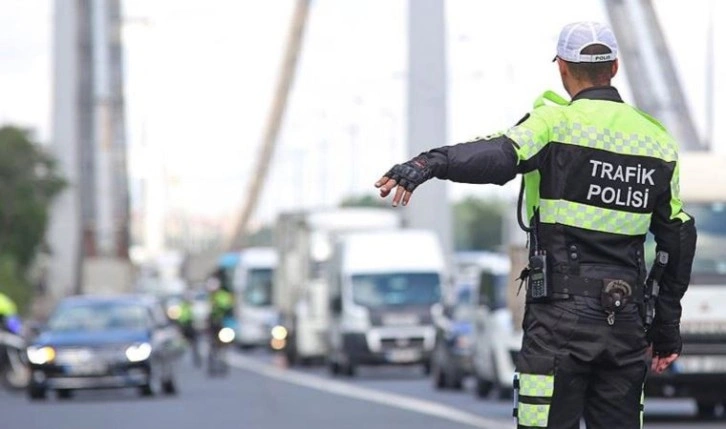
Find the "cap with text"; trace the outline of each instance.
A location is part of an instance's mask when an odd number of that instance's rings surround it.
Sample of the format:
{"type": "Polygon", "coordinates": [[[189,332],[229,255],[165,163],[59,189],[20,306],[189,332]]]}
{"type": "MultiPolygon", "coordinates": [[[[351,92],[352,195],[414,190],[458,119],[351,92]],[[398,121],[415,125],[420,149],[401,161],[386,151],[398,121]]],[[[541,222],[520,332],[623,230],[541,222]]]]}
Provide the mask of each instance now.
{"type": "Polygon", "coordinates": [[[567,25],[561,30],[557,45],[557,53],[556,57],[568,62],[577,63],[592,63],[612,61],[617,58],[618,46],[615,36],[611,28],[607,25],[596,22],[575,22],[567,25]],[[582,51],[592,45],[603,45],[610,49],[610,53],[598,54],[583,54],[582,51]]]}

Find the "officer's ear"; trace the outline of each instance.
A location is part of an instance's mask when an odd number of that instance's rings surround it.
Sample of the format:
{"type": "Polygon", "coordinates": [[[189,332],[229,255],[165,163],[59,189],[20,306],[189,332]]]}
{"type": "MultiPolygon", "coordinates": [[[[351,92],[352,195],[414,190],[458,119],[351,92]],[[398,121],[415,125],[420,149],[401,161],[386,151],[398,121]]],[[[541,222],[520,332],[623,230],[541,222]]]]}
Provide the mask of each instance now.
{"type": "Polygon", "coordinates": [[[615,59],[612,64],[611,69],[611,78],[615,77],[616,73],[617,74],[619,67],[619,63],[618,59],[615,59]]]}
{"type": "Polygon", "coordinates": [[[566,62],[558,57],[557,62],[559,70],[560,75],[564,77],[565,76],[569,75],[569,71],[566,62]]]}

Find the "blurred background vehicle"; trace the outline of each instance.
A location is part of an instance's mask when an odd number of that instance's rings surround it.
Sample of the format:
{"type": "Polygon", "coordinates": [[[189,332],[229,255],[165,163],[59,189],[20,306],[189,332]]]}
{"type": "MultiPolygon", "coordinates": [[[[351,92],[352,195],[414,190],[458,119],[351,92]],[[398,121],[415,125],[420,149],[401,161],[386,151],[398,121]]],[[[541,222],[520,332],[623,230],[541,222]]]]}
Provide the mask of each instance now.
{"type": "Polygon", "coordinates": [[[25,338],[22,334],[22,326],[19,316],[15,316],[7,318],[0,317],[0,384],[7,389],[18,390],[26,388],[29,381],[30,373],[25,353],[27,344],[25,338]]]}
{"type": "Polygon", "coordinates": [[[464,286],[457,291],[455,301],[451,303],[441,302],[433,312],[433,320],[436,332],[434,349],[431,356],[431,373],[434,386],[438,389],[463,389],[465,378],[472,373],[472,356],[474,345],[473,325],[475,310],[473,299],[473,288],[469,286],[464,286]]]}
{"type": "Polygon", "coordinates": [[[34,400],[45,399],[49,390],[55,390],[60,398],[71,398],[73,390],[101,388],[137,388],[141,395],[149,396],[159,392],[170,395],[177,392],[174,370],[174,363],[183,352],[183,341],[176,327],[169,321],[159,300],[146,296],[123,295],[110,297],[104,296],[76,296],[63,299],[52,313],[46,326],[27,348],[27,355],[32,373],[32,377],[28,387],[28,396],[34,400]]]}
{"type": "Polygon", "coordinates": [[[426,373],[430,372],[430,357],[434,346],[435,334],[432,319],[432,307],[440,301],[448,276],[447,266],[442,247],[436,234],[429,230],[401,229],[396,230],[347,233],[339,236],[334,248],[330,272],[330,302],[331,314],[329,332],[330,343],[327,360],[332,374],[355,375],[356,366],[387,364],[401,365],[422,364],[426,373]]]}
{"type": "MultiPolygon", "coordinates": [[[[698,245],[692,268],[691,282],[682,302],[681,331],[683,346],[682,355],[662,374],[651,373],[646,384],[646,394],[650,397],[681,397],[692,398],[696,401],[698,416],[713,417],[718,406],[726,406],[726,309],[726,156],[688,153],[680,155],[681,197],[688,213],[695,217],[698,233],[698,245]]],[[[655,250],[655,243],[651,235],[647,243],[647,260],[651,260],[655,250]]]]}
{"type": "Polygon", "coordinates": [[[248,349],[260,346],[270,346],[272,328],[278,325],[278,313],[272,303],[274,269],[278,261],[276,249],[269,247],[250,247],[241,250],[238,261],[233,270],[232,279],[232,285],[236,298],[235,314],[239,323],[239,327],[235,341],[237,345],[244,349],[248,349]]]}
{"type": "Polygon", "coordinates": [[[387,230],[400,227],[402,220],[401,215],[389,209],[366,207],[347,207],[341,208],[317,209],[280,213],[275,225],[275,244],[279,259],[273,282],[273,302],[279,313],[281,329],[275,331],[285,333],[285,341],[278,343],[284,346],[282,350],[290,364],[324,362],[328,352],[330,319],[331,279],[329,272],[336,236],[345,232],[387,230]]]}
{"type": "Polygon", "coordinates": [[[508,288],[517,288],[510,281],[510,258],[503,254],[488,252],[461,252],[455,256],[465,282],[474,284],[473,293],[474,312],[473,317],[473,349],[472,360],[473,374],[476,381],[475,393],[479,397],[487,397],[494,389],[502,399],[511,395],[516,357],[521,346],[522,332],[521,327],[515,324],[511,310],[508,306],[507,295],[508,288]]]}

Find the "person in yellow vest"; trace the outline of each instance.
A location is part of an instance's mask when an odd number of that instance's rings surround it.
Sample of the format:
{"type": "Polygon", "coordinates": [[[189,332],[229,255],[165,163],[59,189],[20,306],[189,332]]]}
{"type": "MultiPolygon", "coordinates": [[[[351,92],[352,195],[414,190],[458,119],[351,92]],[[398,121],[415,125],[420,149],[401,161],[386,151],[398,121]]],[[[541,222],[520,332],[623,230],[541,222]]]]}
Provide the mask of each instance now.
{"type": "Polygon", "coordinates": [[[19,334],[21,329],[20,320],[15,302],[2,292],[0,292],[0,329],[7,330],[19,334]]]}
{"type": "MultiPolygon", "coordinates": [[[[517,391],[515,414],[520,428],[577,429],[583,416],[589,429],[638,429],[642,426],[643,388],[650,362],[653,371],[661,373],[678,358],[682,349],[680,330],[681,300],[689,285],[697,235],[694,218],[685,212],[679,196],[678,143],[656,119],[625,103],[611,81],[618,71],[618,45],[612,29],[598,22],[575,22],[561,28],[554,61],[570,100],[549,91],[537,100],[531,112],[506,131],[464,143],[434,148],[390,169],[375,184],[383,198],[393,193],[392,206],[407,205],[416,187],[433,178],[473,184],[505,184],[520,174],[524,175],[520,203],[525,199],[529,226],[519,223],[528,234],[530,262],[519,277],[527,282],[522,348],[517,358],[514,386],[517,391]],[[648,231],[655,237],[657,258],[650,276],[646,276],[644,244],[648,231]]],[[[406,249],[381,249],[381,258],[388,252],[410,251],[406,249]]]]}

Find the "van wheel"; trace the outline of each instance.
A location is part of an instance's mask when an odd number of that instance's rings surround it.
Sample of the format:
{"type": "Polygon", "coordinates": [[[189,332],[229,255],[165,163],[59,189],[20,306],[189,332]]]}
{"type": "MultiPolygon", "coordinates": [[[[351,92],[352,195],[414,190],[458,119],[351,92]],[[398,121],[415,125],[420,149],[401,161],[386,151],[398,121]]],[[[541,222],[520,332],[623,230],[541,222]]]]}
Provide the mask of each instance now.
{"type": "Polygon", "coordinates": [[[71,399],[73,395],[73,394],[72,390],[68,389],[59,389],[55,391],[58,398],[64,400],[71,399]]]}
{"type": "Polygon", "coordinates": [[[163,381],[162,384],[162,392],[167,395],[174,395],[177,393],[177,389],[176,384],[173,378],[170,377],[170,378],[163,381]]]}
{"type": "Polygon", "coordinates": [[[476,386],[475,391],[478,398],[484,398],[488,396],[493,388],[494,387],[492,382],[487,380],[481,379],[478,375],[476,378],[476,386]]]}
{"type": "Polygon", "coordinates": [[[451,389],[458,390],[462,390],[463,388],[463,376],[459,373],[461,372],[456,371],[450,378],[449,382],[449,386],[451,389]]]}
{"type": "Polygon", "coordinates": [[[348,363],[344,365],[341,369],[341,373],[349,377],[355,377],[356,375],[356,367],[353,363],[349,362],[348,363]]]}
{"type": "Polygon", "coordinates": [[[697,413],[698,417],[703,418],[711,418],[715,416],[716,403],[711,401],[707,401],[697,400],[697,413]]]}
{"type": "Polygon", "coordinates": [[[45,400],[47,396],[46,395],[47,392],[45,388],[40,387],[36,387],[31,385],[32,386],[29,386],[27,391],[29,399],[34,400],[45,400]]]}
{"type": "Polygon", "coordinates": [[[340,374],[341,370],[340,365],[336,362],[332,360],[328,360],[328,368],[329,372],[332,376],[336,376],[340,374]]]}
{"type": "Polygon", "coordinates": [[[434,364],[431,369],[432,373],[432,378],[434,383],[434,387],[438,389],[443,389],[447,387],[446,374],[438,364],[434,364]]]}

